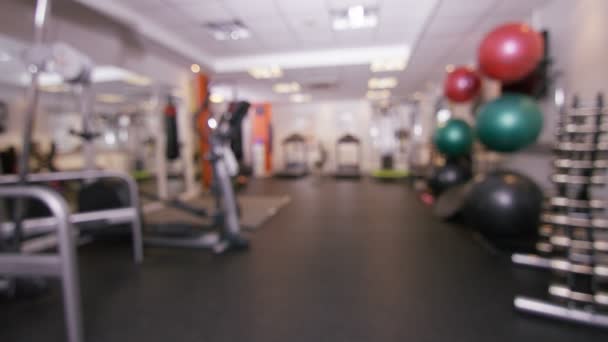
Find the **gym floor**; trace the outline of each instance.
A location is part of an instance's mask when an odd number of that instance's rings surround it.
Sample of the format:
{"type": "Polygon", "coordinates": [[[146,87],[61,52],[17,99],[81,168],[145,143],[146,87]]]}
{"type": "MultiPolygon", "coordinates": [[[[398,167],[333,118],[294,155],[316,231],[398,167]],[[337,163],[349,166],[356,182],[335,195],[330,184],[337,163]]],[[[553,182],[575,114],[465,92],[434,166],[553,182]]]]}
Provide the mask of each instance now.
{"type": "MultiPolygon", "coordinates": [[[[145,263],[139,267],[131,264],[129,243],[99,242],[79,249],[86,342],[131,341],[161,342],[240,341],[439,341],[606,341],[607,333],[597,330],[520,314],[511,309],[514,294],[543,294],[546,282],[540,271],[514,268],[507,256],[494,253],[479,243],[464,229],[439,222],[408,187],[364,181],[356,183],[326,179],[321,182],[310,178],[296,181],[264,180],[251,184],[247,191],[256,194],[290,194],[293,201],[253,235],[253,248],[247,253],[215,257],[204,251],[148,248],[145,263]]],[[[16,302],[0,301],[0,341],[63,341],[64,329],[60,291],[56,286],[42,298],[16,302]]]]}

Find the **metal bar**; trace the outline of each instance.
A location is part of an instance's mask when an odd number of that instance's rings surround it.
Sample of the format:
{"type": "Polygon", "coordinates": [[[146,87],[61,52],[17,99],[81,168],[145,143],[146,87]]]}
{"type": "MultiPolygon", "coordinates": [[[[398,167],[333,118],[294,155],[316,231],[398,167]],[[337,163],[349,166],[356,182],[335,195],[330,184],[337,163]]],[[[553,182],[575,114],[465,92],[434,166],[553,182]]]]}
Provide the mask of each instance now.
{"type": "Polygon", "coordinates": [[[598,200],[580,200],[572,199],[564,197],[552,197],[549,201],[552,206],[568,207],[572,208],[589,209],[589,208],[594,209],[604,209],[607,205],[606,201],[598,200]]]}
{"type": "Polygon", "coordinates": [[[603,151],[608,151],[608,143],[604,142],[596,144],[584,143],[561,142],[563,143],[557,143],[554,149],[558,151],[565,152],[582,152],[603,151]]]}
{"type": "Polygon", "coordinates": [[[61,269],[60,267],[61,261],[59,257],[54,255],[33,255],[11,254],[0,255],[0,274],[13,276],[32,275],[32,274],[46,276],[61,276],[61,269]]]}
{"type": "MultiPolygon", "coordinates": [[[[114,209],[90,212],[75,213],[69,216],[69,222],[76,225],[78,224],[101,221],[107,224],[114,224],[129,223],[136,219],[138,213],[135,208],[120,208],[118,209],[114,209]]],[[[23,229],[26,235],[39,234],[47,233],[55,230],[54,228],[57,224],[57,219],[53,217],[46,217],[44,218],[40,218],[28,219],[23,222],[23,229]]],[[[15,224],[11,222],[5,222],[0,225],[0,235],[8,236],[12,234],[15,224]]]]}
{"type": "Polygon", "coordinates": [[[569,308],[539,300],[526,297],[519,296],[515,298],[514,303],[515,308],[524,312],[531,313],[547,317],[565,320],[604,328],[608,328],[608,316],[602,314],[576,309],[569,308]]]}
{"type": "MultiPolygon", "coordinates": [[[[58,181],[79,180],[93,178],[116,178],[124,180],[131,179],[133,178],[124,172],[106,170],[83,170],[79,171],[71,171],[49,172],[29,174],[27,177],[27,182],[45,182],[58,181]]],[[[13,184],[18,182],[18,178],[17,175],[0,175],[0,184],[13,184]]]]}
{"type": "Polygon", "coordinates": [[[599,125],[599,127],[592,125],[566,124],[563,128],[564,133],[576,134],[589,134],[604,133],[608,132],[608,124],[604,123],[599,125]]]}
{"type": "MultiPolygon", "coordinates": [[[[45,182],[75,180],[109,178],[114,178],[122,180],[127,186],[129,190],[129,199],[131,208],[114,209],[111,211],[103,211],[84,213],[76,213],[77,217],[82,217],[82,222],[86,222],[89,215],[94,217],[96,213],[101,213],[105,215],[112,215],[114,210],[126,210],[131,209],[136,211],[131,220],[133,239],[133,247],[134,259],[136,263],[141,263],[144,257],[143,252],[142,225],[140,212],[141,210],[139,194],[136,181],[129,175],[123,172],[104,170],[83,170],[79,171],[55,172],[30,174],[26,177],[28,182],[45,182]]],[[[0,178],[0,184],[12,184],[18,182],[19,178],[15,175],[2,175],[0,178]]],[[[123,222],[114,222],[118,224],[123,222]]]]}
{"type": "Polygon", "coordinates": [[[603,219],[597,218],[591,219],[572,217],[565,215],[543,214],[541,218],[545,223],[549,223],[558,225],[575,227],[588,228],[608,229],[608,219],[603,219]]]}
{"type": "Polygon", "coordinates": [[[143,249],[142,214],[141,201],[140,203],[139,193],[136,181],[131,177],[125,174],[122,179],[126,182],[129,191],[129,195],[132,207],[134,211],[131,223],[132,233],[133,255],[135,263],[142,263],[144,258],[143,249]]]}
{"type": "Polygon", "coordinates": [[[560,247],[577,249],[584,250],[596,250],[602,252],[608,252],[608,242],[604,241],[594,241],[574,240],[566,236],[552,236],[549,241],[552,245],[560,247]]]}
{"type": "Polygon", "coordinates": [[[592,177],[574,175],[562,174],[555,174],[551,176],[551,180],[556,183],[578,184],[583,185],[589,184],[596,185],[604,185],[608,182],[605,176],[590,176],[592,177]]]}
{"type": "Polygon", "coordinates": [[[183,238],[175,237],[146,237],[145,240],[146,245],[153,246],[169,247],[190,248],[214,248],[220,241],[220,235],[217,233],[206,233],[200,235],[196,237],[187,237],[183,238]]]}
{"type": "Polygon", "coordinates": [[[563,285],[559,285],[555,284],[549,286],[549,294],[553,296],[574,301],[583,303],[592,304],[596,304],[594,295],[586,293],[574,291],[563,285]]]}
{"type": "MultiPolygon", "coordinates": [[[[42,236],[38,237],[24,241],[21,247],[21,252],[25,254],[33,254],[38,253],[49,250],[58,246],[59,240],[56,235],[52,234],[42,236]]],[[[77,247],[84,245],[93,241],[93,237],[87,236],[77,237],[78,233],[74,231],[75,238],[77,238],[77,247]]]]}
{"type": "MultiPolygon", "coordinates": [[[[94,136],[86,136],[93,133],[91,125],[91,93],[90,78],[89,75],[78,87],[79,102],[82,119],[82,125],[81,129],[83,134],[84,139],[82,147],[82,154],[84,161],[84,170],[94,170],[96,167],[96,158],[94,140],[93,142],[94,136]]],[[[88,75],[91,71],[87,71],[88,75]]]]}
{"type": "Polygon", "coordinates": [[[565,259],[553,258],[546,258],[535,255],[519,254],[513,254],[511,259],[513,263],[525,266],[535,267],[573,273],[588,275],[594,275],[598,277],[607,278],[608,276],[608,266],[593,266],[581,264],[577,264],[565,259]]]}
{"type": "Polygon", "coordinates": [[[580,160],[562,159],[558,159],[554,161],[554,166],[558,168],[584,169],[588,168],[599,169],[603,169],[608,168],[608,160],[598,160],[594,161],[588,160],[580,160]]]}

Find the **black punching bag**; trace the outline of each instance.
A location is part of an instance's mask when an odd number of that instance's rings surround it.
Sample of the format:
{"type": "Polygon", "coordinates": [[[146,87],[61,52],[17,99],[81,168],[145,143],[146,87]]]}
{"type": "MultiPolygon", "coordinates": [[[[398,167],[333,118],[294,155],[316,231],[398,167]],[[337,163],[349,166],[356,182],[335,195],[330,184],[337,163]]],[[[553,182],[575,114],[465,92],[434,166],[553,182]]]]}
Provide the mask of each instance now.
{"type": "Polygon", "coordinates": [[[180,157],[179,149],[179,141],[177,123],[177,111],[172,99],[169,95],[167,102],[164,112],[165,121],[166,139],[166,156],[168,160],[174,160],[180,157]]]}

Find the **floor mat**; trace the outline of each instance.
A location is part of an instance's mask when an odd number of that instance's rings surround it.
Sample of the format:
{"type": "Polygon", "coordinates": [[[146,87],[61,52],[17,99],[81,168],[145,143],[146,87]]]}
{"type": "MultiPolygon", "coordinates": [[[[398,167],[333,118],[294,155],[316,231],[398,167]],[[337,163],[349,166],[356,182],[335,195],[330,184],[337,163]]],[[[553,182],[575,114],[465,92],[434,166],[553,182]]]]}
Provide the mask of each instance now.
{"type": "MultiPolygon", "coordinates": [[[[279,210],[290,202],[290,196],[258,196],[246,195],[244,196],[239,196],[237,199],[241,209],[241,223],[243,227],[250,229],[257,229],[265,222],[272,217],[277,214],[279,210]]],[[[203,198],[186,201],[191,205],[207,208],[214,208],[214,199],[211,197],[203,197],[203,198]]]]}
{"type": "MultiPolygon", "coordinates": [[[[277,214],[279,210],[290,202],[290,196],[258,196],[247,195],[243,196],[239,196],[237,200],[241,208],[241,225],[247,229],[257,229],[265,222],[272,217],[277,214]]],[[[144,201],[144,210],[145,222],[149,223],[176,222],[178,221],[190,224],[199,225],[205,225],[210,224],[210,219],[201,217],[187,212],[180,209],[171,207],[157,202],[152,202],[144,201]]],[[[205,208],[212,212],[215,206],[213,197],[203,197],[185,201],[190,206],[200,208],[205,208]]]]}

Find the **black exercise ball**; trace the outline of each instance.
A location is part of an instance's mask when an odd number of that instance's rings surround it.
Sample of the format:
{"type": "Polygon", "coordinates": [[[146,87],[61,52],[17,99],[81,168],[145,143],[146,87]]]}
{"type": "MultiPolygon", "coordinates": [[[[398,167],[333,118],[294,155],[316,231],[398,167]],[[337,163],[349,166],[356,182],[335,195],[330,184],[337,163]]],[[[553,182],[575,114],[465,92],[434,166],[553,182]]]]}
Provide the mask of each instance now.
{"type": "Polygon", "coordinates": [[[543,197],[542,191],[536,183],[529,178],[519,173],[512,171],[498,171],[479,178],[473,184],[465,205],[464,212],[466,222],[482,233],[492,236],[513,237],[531,235],[537,231],[540,219],[543,197]]]}
{"type": "Polygon", "coordinates": [[[470,166],[468,163],[462,162],[449,162],[434,171],[429,180],[428,184],[432,192],[436,196],[438,196],[446,190],[454,186],[465,183],[472,178],[472,174],[470,166]]]}

